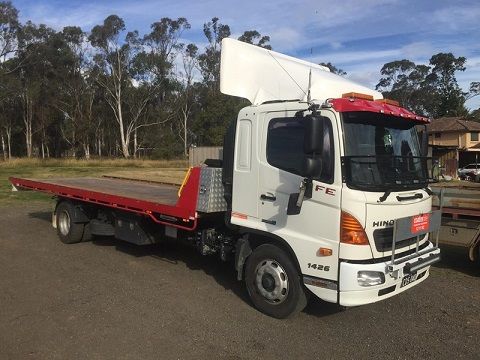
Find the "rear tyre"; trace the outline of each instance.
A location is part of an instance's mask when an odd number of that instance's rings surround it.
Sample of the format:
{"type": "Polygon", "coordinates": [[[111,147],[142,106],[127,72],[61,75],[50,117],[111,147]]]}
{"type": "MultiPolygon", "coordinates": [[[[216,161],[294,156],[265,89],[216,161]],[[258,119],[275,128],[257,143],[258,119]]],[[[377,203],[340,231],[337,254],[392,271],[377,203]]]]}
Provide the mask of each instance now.
{"type": "Polygon", "coordinates": [[[57,206],[56,211],[56,221],[57,233],[61,241],[66,244],[71,244],[81,242],[83,238],[84,232],[85,224],[81,223],[76,223],[73,221],[75,213],[75,209],[72,203],[67,201],[63,201],[57,206]]]}
{"type": "Polygon", "coordinates": [[[250,297],[255,307],[262,312],[270,316],[281,319],[286,318],[303,310],[307,304],[307,291],[304,287],[299,274],[289,255],[278,247],[269,244],[265,244],[256,248],[248,258],[245,271],[245,276],[246,286],[250,297]]]}

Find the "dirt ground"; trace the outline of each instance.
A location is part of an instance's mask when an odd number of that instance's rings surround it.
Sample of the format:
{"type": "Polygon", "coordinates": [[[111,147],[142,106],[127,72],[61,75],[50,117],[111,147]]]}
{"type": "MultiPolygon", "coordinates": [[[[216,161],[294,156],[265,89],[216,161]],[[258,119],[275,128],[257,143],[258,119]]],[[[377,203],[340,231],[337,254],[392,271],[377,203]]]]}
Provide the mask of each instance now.
{"type": "Polygon", "coordinates": [[[236,281],[232,267],[215,259],[204,258],[189,248],[175,244],[141,247],[107,239],[67,246],[59,242],[50,224],[50,205],[46,203],[0,207],[0,359],[259,359],[318,359],[322,358],[381,359],[480,359],[480,266],[470,263],[464,254],[450,249],[443,251],[443,261],[432,269],[430,278],[418,286],[400,295],[382,302],[341,311],[337,306],[313,299],[302,314],[287,320],[275,320],[256,311],[250,304],[243,285],[236,281]]]}

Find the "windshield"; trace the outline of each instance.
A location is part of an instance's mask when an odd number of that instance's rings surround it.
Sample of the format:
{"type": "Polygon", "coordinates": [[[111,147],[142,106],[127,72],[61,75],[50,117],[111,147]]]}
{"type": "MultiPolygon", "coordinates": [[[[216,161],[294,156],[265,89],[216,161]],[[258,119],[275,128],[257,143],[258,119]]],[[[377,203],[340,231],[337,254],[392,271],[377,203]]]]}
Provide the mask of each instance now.
{"type": "Polygon", "coordinates": [[[421,157],[420,144],[414,122],[405,119],[381,114],[376,114],[365,112],[350,112],[342,114],[344,134],[345,154],[343,158],[345,179],[349,187],[370,191],[391,191],[420,188],[427,185],[426,158],[421,157]]]}

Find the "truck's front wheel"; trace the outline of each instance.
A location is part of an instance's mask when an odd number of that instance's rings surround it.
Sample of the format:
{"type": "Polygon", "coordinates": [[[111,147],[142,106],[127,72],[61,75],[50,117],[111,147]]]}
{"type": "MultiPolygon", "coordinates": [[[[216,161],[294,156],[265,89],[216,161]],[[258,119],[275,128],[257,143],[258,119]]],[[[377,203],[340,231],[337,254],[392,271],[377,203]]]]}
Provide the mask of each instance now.
{"type": "Polygon", "coordinates": [[[282,249],[270,244],[265,244],[256,248],[247,260],[245,279],[248,292],[252,301],[257,309],[268,315],[277,318],[285,318],[300,311],[306,306],[307,302],[306,290],[301,281],[298,271],[288,255],[282,249]]]}
{"type": "Polygon", "coordinates": [[[84,234],[85,224],[81,223],[74,223],[74,217],[75,211],[74,206],[71,202],[67,201],[63,201],[59,203],[56,209],[56,223],[57,233],[60,239],[63,243],[70,244],[81,242],[84,234]]]}

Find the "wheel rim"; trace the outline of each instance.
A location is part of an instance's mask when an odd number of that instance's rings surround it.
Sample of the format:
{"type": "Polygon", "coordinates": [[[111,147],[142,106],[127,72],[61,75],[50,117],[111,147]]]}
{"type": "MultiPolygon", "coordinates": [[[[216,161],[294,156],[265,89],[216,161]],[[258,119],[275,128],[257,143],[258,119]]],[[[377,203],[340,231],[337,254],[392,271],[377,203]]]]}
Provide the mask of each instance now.
{"type": "Polygon", "coordinates": [[[65,236],[68,235],[68,234],[70,230],[70,226],[71,220],[70,222],[70,217],[67,211],[62,211],[58,216],[58,226],[61,234],[65,236]]]}
{"type": "Polygon", "coordinates": [[[268,260],[264,260],[257,265],[255,273],[256,274],[255,285],[260,295],[261,295],[269,302],[273,304],[280,304],[287,298],[289,289],[288,278],[286,271],[283,268],[277,261],[269,259],[268,260]]]}

